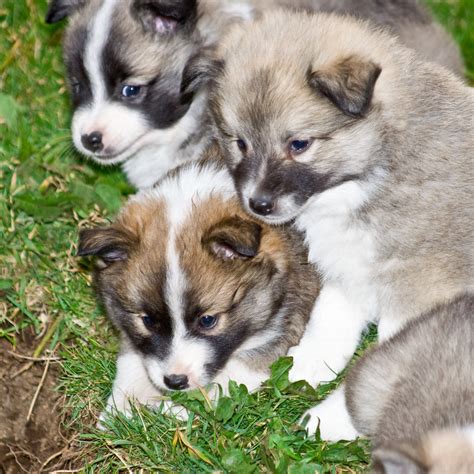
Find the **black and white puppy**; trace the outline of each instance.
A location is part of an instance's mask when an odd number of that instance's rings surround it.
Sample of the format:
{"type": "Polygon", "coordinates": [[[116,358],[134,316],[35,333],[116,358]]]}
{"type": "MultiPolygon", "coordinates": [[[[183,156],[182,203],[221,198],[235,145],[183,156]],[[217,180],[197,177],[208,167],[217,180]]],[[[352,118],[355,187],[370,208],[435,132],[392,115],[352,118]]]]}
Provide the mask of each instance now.
{"type": "Polygon", "coordinates": [[[199,75],[196,69],[190,70],[202,51],[215,42],[223,28],[236,19],[251,18],[252,8],[248,3],[205,1],[198,5],[196,0],[177,1],[111,0],[53,0],[46,18],[47,22],[54,23],[70,15],[70,21],[64,38],[64,55],[74,110],[72,129],[74,145],[81,153],[102,164],[122,164],[129,181],[139,189],[150,186],[171,168],[198,157],[209,140],[210,132],[206,109],[205,94],[198,91],[199,75]]]}

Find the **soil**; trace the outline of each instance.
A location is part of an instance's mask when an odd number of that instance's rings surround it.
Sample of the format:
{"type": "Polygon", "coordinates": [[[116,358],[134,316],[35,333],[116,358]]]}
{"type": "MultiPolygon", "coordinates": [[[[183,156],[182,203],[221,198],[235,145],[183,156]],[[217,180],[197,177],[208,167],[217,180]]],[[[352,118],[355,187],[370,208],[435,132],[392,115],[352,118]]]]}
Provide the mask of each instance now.
{"type": "MultiPolygon", "coordinates": [[[[60,429],[64,408],[64,398],[55,389],[59,368],[57,362],[50,362],[47,373],[28,422],[27,417],[34,395],[39,385],[47,362],[33,362],[29,368],[17,376],[14,375],[30,362],[12,354],[13,348],[6,340],[0,340],[0,474],[52,472],[69,467],[72,454],[67,434],[60,429]]],[[[24,334],[16,347],[15,354],[30,355],[35,345],[32,335],[24,334]]]]}

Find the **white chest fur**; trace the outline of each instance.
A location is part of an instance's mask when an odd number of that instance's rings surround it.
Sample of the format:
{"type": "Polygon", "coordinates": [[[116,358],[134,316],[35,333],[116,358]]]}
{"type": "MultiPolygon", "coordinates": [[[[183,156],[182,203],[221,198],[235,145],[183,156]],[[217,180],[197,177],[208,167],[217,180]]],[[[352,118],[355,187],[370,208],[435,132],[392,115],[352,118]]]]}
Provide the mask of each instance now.
{"type": "Polygon", "coordinates": [[[305,233],[306,241],[309,248],[309,258],[323,274],[323,283],[321,293],[317,300],[304,335],[298,346],[289,351],[295,361],[289,377],[292,381],[304,379],[314,384],[333,379],[339,371],[343,369],[352,355],[359,341],[360,335],[367,323],[377,315],[377,289],[373,279],[376,251],[370,227],[357,217],[357,212],[368,199],[370,193],[356,183],[348,182],[311,199],[296,221],[297,228],[305,233]]]}
{"type": "Polygon", "coordinates": [[[309,260],[316,265],[323,274],[325,280],[336,280],[346,287],[351,287],[353,283],[359,285],[364,281],[368,282],[371,277],[375,254],[374,240],[370,230],[366,224],[356,217],[356,212],[368,199],[370,193],[354,182],[348,182],[311,199],[300,216],[296,220],[296,227],[305,233],[307,244],[309,248],[309,260]]]}
{"type": "Polygon", "coordinates": [[[182,145],[195,133],[199,131],[203,121],[203,116],[207,98],[206,93],[202,92],[195,97],[193,103],[188,111],[176,124],[166,129],[157,129],[146,134],[137,144],[136,151],[128,160],[123,163],[122,167],[130,183],[138,189],[144,189],[152,186],[169,171],[186,162],[199,158],[207,141],[204,130],[202,139],[182,150],[182,145]]]}

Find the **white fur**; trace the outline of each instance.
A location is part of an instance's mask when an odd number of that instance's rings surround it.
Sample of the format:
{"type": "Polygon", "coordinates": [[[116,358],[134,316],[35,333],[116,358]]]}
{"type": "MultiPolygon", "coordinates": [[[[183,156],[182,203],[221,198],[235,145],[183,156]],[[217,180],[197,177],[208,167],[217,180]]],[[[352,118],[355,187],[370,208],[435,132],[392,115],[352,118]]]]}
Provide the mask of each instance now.
{"type": "Polygon", "coordinates": [[[357,438],[359,434],[353,425],[348,411],[346,406],[344,390],[342,386],[330,395],[318,405],[309,410],[304,414],[303,419],[309,415],[309,419],[306,428],[309,435],[314,435],[319,425],[321,438],[329,441],[350,440],[357,438]]]}
{"type": "Polygon", "coordinates": [[[470,424],[461,428],[461,431],[468,441],[473,445],[473,450],[474,448],[474,424],[470,424]]]}
{"type": "Polygon", "coordinates": [[[259,347],[262,347],[268,343],[276,337],[279,332],[278,328],[272,326],[263,331],[260,331],[259,335],[254,335],[245,340],[239,348],[236,354],[242,354],[245,352],[250,351],[259,347]]]}
{"type": "Polygon", "coordinates": [[[161,402],[160,393],[150,381],[143,365],[142,357],[133,351],[128,351],[119,355],[117,359],[115,380],[113,384],[112,393],[107,402],[106,412],[116,410],[126,414],[130,412],[130,401],[133,400],[142,404],[158,406],[161,402]]]}
{"type": "Polygon", "coordinates": [[[89,106],[80,107],[74,114],[72,125],[72,133],[75,146],[84,154],[103,164],[114,164],[122,161],[122,156],[130,152],[130,147],[137,147],[145,138],[149,128],[140,112],[133,110],[119,103],[108,102],[94,97],[94,102],[89,106]],[[102,141],[105,149],[95,154],[83,147],[81,140],[82,135],[89,134],[95,131],[102,133],[102,141]]]}
{"type": "Polygon", "coordinates": [[[289,375],[291,381],[306,380],[314,385],[333,380],[346,365],[352,356],[359,342],[361,333],[368,322],[364,311],[354,305],[353,300],[347,298],[345,291],[336,284],[327,282],[323,287],[312,313],[303,337],[298,346],[291,348],[288,354],[293,357],[294,363],[289,375]]]}
{"type": "Polygon", "coordinates": [[[223,4],[223,12],[230,17],[234,17],[239,18],[245,21],[249,21],[253,19],[255,14],[253,6],[248,3],[240,1],[231,1],[223,4]]]}
{"type": "Polygon", "coordinates": [[[173,415],[182,420],[186,420],[188,415],[184,407],[175,405],[169,400],[164,400],[163,396],[151,382],[144,367],[142,357],[133,351],[128,351],[118,355],[116,366],[117,370],[111,394],[107,402],[105,410],[101,413],[97,426],[100,429],[105,429],[104,421],[110,413],[119,412],[127,416],[131,416],[132,412],[131,410],[132,404],[141,404],[150,407],[159,407],[163,404],[163,411],[173,415]]]}
{"type": "Polygon", "coordinates": [[[234,358],[230,360],[217,376],[214,380],[215,383],[221,385],[224,393],[228,394],[228,384],[230,380],[234,380],[239,384],[245,384],[249,391],[253,391],[259,388],[264,381],[268,379],[269,374],[266,372],[259,372],[250,370],[249,366],[234,358]]]}
{"type": "Polygon", "coordinates": [[[96,100],[100,102],[104,100],[106,95],[105,88],[105,84],[102,79],[101,56],[109,34],[114,10],[118,0],[104,0],[89,30],[89,39],[85,54],[84,63],[89,76],[93,94],[96,100]]]}
{"type": "Polygon", "coordinates": [[[182,143],[197,130],[206,104],[206,97],[205,93],[199,93],[194,99],[190,108],[184,116],[171,127],[164,129],[153,129],[141,138],[134,144],[120,157],[115,162],[123,163],[122,167],[130,183],[139,189],[147,188],[152,186],[171,169],[187,161],[192,161],[200,156],[206,144],[206,140],[193,147],[193,155],[180,156],[179,149],[182,143]]]}
{"type": "Polygon", "coordinates": [[[312,198],[296,221],[296,226],[306,233],[306,240],[309,247],[309,260],[317,265],[323,276],[323,287],[314,308],[304,335],[298,346],[291,349],[289,353],[294,359],[294,365],[290,372],[290,380],[304,379],[314,384],[324,381],[332,380],[345,366],[356,349],[361,333],[369,321],[373,320],[377,313],[377,298],[375,289],[371,282],[371,265],[374,254],[374,244],[370,234],[362,225],[351,220],[352,214],[369,196],[357,183],[348,182],[312,198]]]}
{"type": "Polygon", "coordinates": [[[170,221],[174,233],[179,233],[179,227],[192,210],[193,203],[207,199],[215,194],[230,199],[235,198],[235,192],[233,182],[227,171],[210,164],[206,167],[200,169],[197,164],[192,164],[186,168],[180,171],[179,177],[165,178],[158,187],[138,193],[134,199],[144,201],[150,199],[155,200],[165,200],[167,204],[167,211],[172,220],[170,221]]]}

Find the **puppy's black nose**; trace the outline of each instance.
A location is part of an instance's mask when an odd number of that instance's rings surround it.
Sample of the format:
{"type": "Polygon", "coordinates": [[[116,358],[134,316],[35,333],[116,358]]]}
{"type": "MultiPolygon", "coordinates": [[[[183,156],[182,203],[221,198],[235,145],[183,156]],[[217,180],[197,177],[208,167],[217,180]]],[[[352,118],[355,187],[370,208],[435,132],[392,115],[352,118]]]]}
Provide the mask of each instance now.
{"type": "Polygon", "coordinates": [[[257,214],[265,216],[270,214],[273,212],[274,206],[273,202],[267,198],[259,198],[255,199],[249,198],[249,204],[250,208],[257,214]]]}
{"type": "Polygon", "coordinates": [[[82,135],[81,140],[81,141],[83,145],[87,150],[95,152],[100,151],[103,147],[102,139],[102,135],[100,132],[94,131],[93,133],[87,134],[82,135]]]}
{"type": "Polygon", "coordinates": [[[164,376],[164,382],[167,387],[173,390],[183,390],[187,388],[188,388],[188,378],[186,375],[182,374],[172,374],[168,376],[164,376]]]}

